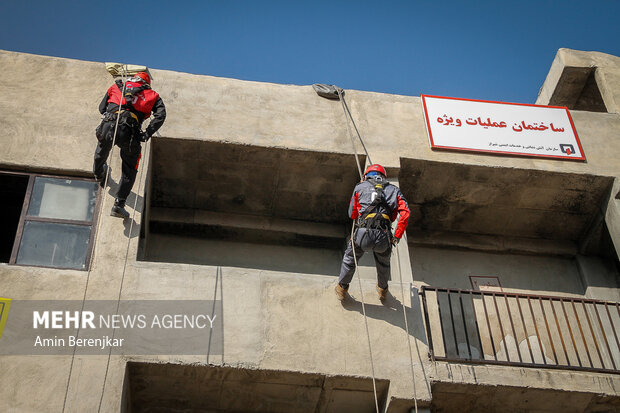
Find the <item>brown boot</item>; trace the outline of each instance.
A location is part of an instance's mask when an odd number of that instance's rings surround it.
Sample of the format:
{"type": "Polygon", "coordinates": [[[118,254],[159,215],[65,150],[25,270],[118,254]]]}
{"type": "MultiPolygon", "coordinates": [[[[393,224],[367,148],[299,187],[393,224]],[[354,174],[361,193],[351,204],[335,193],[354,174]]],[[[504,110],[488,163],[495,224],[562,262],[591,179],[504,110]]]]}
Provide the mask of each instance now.
{"type": "Polygon", "coordinates": [[[379,299],[382,301],[385,300],[388,290],[387,286],[385,289],[380,288],[377,284],[376,290],[377,289],[379,299]]]}
{"type": "Polygon", "coordinates": [[[346,298],[347,293],[348,289],[343,288],[339,283],[337,283],[335,289],[336,294],[339,300],[342,301],[346,298]]]}

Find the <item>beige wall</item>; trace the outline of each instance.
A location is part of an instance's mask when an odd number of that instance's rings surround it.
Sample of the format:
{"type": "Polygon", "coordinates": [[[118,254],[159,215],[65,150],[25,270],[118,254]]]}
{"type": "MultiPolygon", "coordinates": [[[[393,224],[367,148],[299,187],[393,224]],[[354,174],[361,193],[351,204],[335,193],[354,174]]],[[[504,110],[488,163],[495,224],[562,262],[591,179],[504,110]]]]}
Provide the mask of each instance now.
{"type": "MultiPolygon", "coordinates": [[[[222,141],[271,147],[352,153],[340,102],[319,98],[310,86],[281,85],[195,75],[153,69],[154,86],[165,101],[169,117],[161,131],[162,136],[175,138],[222,141]]],[[[91,171],[90,155],[95,144],[93,132],[99,121],[97,106],[105,90],[112,82],[102,63],[88,62],[0,51],[0,66],[8,68],[0,81],[3,93],[0,99],[0,119],[5,127],[3,138],[6,150],[0,154],[1,164],[70,170],[91,171]],[[88,83],[75,88],[75,79],[89,79],[88,83]],[[24,92],[23,83],[32,86],[32,95],[24,92]],[[32,99],[44,101],[47,105],[31,105],[32,99]],[[15,109],[26,107],[27,111],[15,109]]],[[[620,128],[620,118],[617,114],[575,111],[571,113],[588,162],[560,162],[541,159],[506,157],[433,151],[429,147],[424,124],[420,98],[350,90],[346,94],[351,110],[374,161],[397,168],[399,157],[405,157],[471,164],[619,176],[620,167],[614,155],[619,150],[613,137],[620,128]]]]}
{"type": "MultiPolygon", "coordinates": [[[[114,197],[105,195],[91,272],[0,265],[1,296],[16,299],[118,299],[203,299],[222,298],[224,309],[224,354],[205,357],[142,357],[148,361],[209,362],[258,368],[369,376],[371,368],[357,283],[351,286],[355,300],[342,304],[333,297],[334,275],[325,273],[336,269],[334,252],[327,254],[334,264],[317,263],[318,271],[290,271],[288,263],[279,268],[261,269],[235,262],[235,254],[246,251],[242,248],[222,253],[229,260],[219,269],[213,265],[136,261],[141,205],[137,207],[131,231],[128,224],[107,215],[114,197]]],[[[466,275],[479,271],[499,274],[509,288],[561,294],[585,294],[573,259],[498,255],[415,248],[410,253],[404,241],[398,248],[404,275],[403,286],[393,280],[389,288],[393,295],[384,305],[377,298],[371,270],[362,282],[377,378],[390,379],[390,398],[412,400],[413,390],[401,303],[406,304],[411,332],[417,396],[421,402],[430,402],[430,380],[530,386],[549,389],[574,389],[617,397],[620,380],[616,375],[490,366],[473,367],[433,365],[427,357],[426,340],[417,290],[408,283],[413,271],[416,286],[438,283],[468,288],[466,275]]],[[[318,98],[310,86],[286,86],[154,70],[154,85],[166,102],[169,117],[161,131],[163,137],[224,141],[264,146],[352,153],[339,103],[318,98]]],[[[111,80],[102,63],[85,62],[0,51],[0,66],[4,70],[0,81],[1,167],[90,174],[95,141],[93,131],[99,121],[96,106],[111,80]]],[[[419,98],[347,90],[347,99],[374,160],[396,168],[401,157],[494,166],[620,176],[617,139],[620,118],[617,114],[571,112],[589,162],[579,163],[430,151],[428,146],[419,98]]],[[[71,358],[0,357],[0,381],[0,403],[10,411],[60,411],[65,401],[65,387],[70,377],[65,411],[96,411],[104,387],[102,412],[120,410],[125,359],[113,356],[108,370],[106,357],[76,357],[70,372],[71,358]]],[[[588,285],[586,295],[617,297],[617,290],[605,290],[613,276],[605,274],[603,293],[588,285]]],[[[177,240],[154,238],[157,249],[180,248],[177,240]]],[[[284,263],[307,251],[290,249],[279,254],[284,263]]],[[[117,151],[113,151],[113,178],[118,183],[120,168],[117,151]]],[[[140,175],[133,192],[143,196],[147,176],[140,175]]],[[[148,170],[150,159],[144,159],[142,170],[148,170]]]]}
{"type": "MultiPolygon", "coordinates": [[[[469,276],[495,276],[499,278],[503,291],[510,292],[551,295],[582,296],[586,293],[574,258],[490,253],[444,249],[416,247],[411,250],[413,270],[417,280],[434,287],[464,289],[472,289],[469,276]]],[[[616,284],[611,284],[608,288],[617,288],[616,284]]]]}

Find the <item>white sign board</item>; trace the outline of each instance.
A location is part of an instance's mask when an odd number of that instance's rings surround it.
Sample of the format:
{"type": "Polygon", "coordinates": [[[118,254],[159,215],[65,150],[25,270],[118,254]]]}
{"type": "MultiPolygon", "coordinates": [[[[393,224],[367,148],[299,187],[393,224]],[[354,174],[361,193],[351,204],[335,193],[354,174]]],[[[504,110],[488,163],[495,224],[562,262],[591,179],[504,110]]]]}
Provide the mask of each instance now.
{"type": "Polygon", "coordinates": [[[431,148],[484,152],[503,154],[556,158],[575,160],[586,160],[583,151],[567,108],[526,104],[506,103],[422,95],[425,119],[430,141],[431,148]]]}

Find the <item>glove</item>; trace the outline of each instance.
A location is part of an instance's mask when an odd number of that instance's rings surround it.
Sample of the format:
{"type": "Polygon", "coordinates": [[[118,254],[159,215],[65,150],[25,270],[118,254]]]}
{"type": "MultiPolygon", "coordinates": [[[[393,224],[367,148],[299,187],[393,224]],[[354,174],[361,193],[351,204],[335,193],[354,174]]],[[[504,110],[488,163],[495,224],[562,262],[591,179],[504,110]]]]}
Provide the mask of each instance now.
{"type": "Polygon", "coordinates": [[[148,133],[141,131],[139,133],[141,143],[142,142],[147,142],[150,138],[151,137],[148,133]]]}
{"type": "Polygon", "coordinates": [[[400,240],[399,238],[393,237],[391,241],[391,242],[393,246],[397,246],[397,245],[400,240]]]}

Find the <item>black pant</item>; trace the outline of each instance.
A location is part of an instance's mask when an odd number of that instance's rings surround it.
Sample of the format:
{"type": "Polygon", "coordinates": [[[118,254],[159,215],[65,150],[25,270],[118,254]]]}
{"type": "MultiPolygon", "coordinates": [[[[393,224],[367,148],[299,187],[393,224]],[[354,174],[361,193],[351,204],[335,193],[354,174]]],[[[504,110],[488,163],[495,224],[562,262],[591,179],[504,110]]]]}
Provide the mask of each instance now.
{"type": "MultiPolygon", "coordinates": [[[[116,198],[120,201],[124,203],[130,193],[136,178],[141,152],[141,145],[138,139],[132,139],[135,133],[134,131],[128,128],[119,127],[117,131],[116,145],[120,147],[120,154],[122,162],[122,173],[116,198]]],[[[102,122],[97,131],[98,142],[94,157],[93,172],[98,179],[104,176],[104,165],[112,148],[115,123],[114,121],[102,122]]]]}

